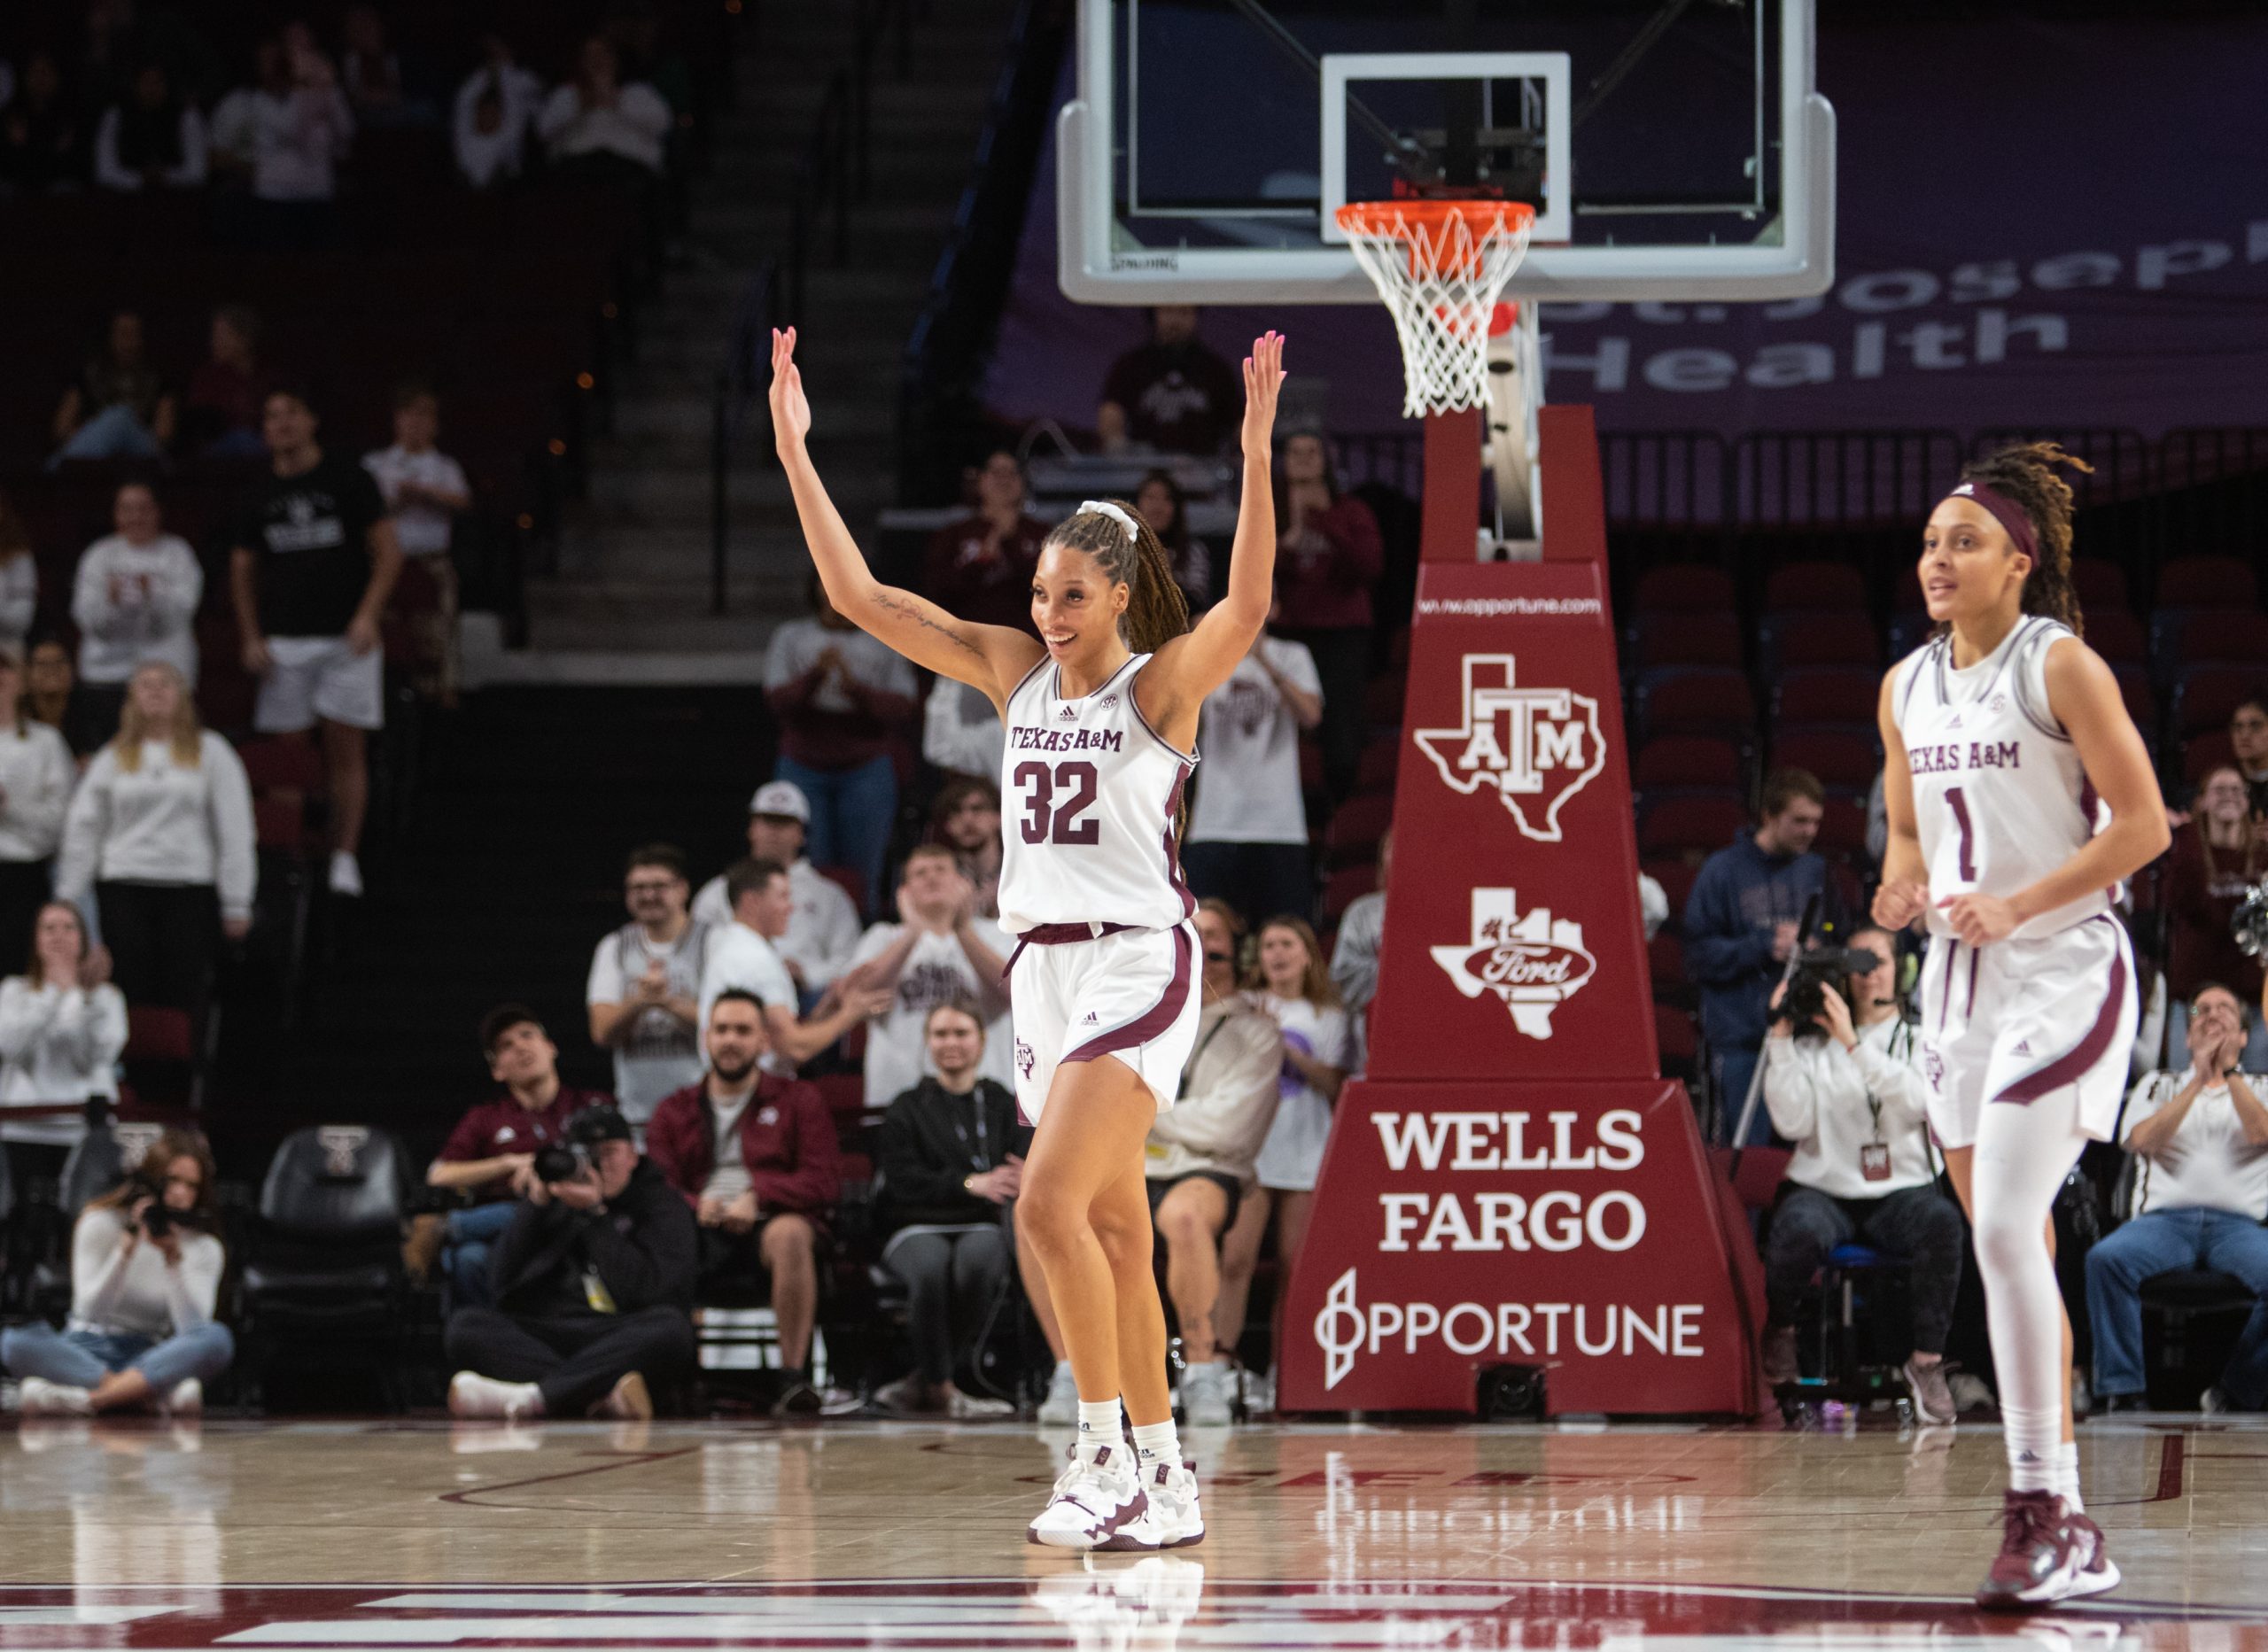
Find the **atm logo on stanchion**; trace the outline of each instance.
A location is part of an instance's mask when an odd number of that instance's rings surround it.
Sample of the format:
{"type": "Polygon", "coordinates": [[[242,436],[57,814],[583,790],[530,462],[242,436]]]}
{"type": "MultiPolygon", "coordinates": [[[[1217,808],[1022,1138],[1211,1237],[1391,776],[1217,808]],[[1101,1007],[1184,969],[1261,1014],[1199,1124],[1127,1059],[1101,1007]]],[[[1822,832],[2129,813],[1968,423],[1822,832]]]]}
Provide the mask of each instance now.
{"type": "Polygon", "coordinates": [[[1596,700],[1568,689],[1518,686],[1513,655],[1470,653],[1463,657],[1462,726],[1414,730],[1413,738],[1452,789],[1467,796],[1485,787],[1494,790],[1525,836],[1539,842],[1560,842],[1562,805],[1604,770],[1604,754],[1596,700]]]}
{"type": "Polygon", "coordinates": [[[1472,930],[1470,941],[1428,949],[1463,997],[1471,999],[1490,991],[1504,1003],[1518,1032],[1544,1041],[1552,1037],[1551,1012],[1588,982],[1596,971],[1596,958],[1586,950],[1581,924],[1556,919],[1547,907],[1518,911],[1514,889],[1482,888],[1472,890],[1472,930]]]}

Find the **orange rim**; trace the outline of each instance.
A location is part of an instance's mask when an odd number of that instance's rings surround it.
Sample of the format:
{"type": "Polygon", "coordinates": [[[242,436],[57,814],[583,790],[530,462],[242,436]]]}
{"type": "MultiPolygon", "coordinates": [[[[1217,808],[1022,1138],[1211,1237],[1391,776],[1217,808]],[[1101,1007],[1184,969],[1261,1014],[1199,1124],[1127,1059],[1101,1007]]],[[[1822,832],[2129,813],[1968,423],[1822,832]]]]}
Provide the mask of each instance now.
{"type": "MultiPolygon", "coordinates": [[[[1402,238],[1408,230],[1420,229],[1429,231],[1430,251],[1447,250],[1441,233],[1453,219],[1464,221],[1476,241],[1495,230],[1501,220],[1503,234],[1525,235],[1534,226],[1534,208],[1528,204],[1492,198],[1410,198],[1346,203],[1335,211],[1336,221],[1344,231],[1373,238],[1402,238]]],[[[1407,244],[1414,272],[1419,263],[1421,244],[1412,238],[1407,244]]]]}

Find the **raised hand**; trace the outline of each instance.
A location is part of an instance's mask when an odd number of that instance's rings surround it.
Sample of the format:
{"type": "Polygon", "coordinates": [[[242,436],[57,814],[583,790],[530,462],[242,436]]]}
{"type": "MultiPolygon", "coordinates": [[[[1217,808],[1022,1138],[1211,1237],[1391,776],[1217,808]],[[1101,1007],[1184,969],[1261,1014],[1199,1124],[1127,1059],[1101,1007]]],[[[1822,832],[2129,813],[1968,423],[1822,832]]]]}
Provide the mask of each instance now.
{"type": "Polygon", "coordinates": [[[1247,402],[1241,433],[1242,448],[1247,457],[1270,454],[1279,393],[1285,374],[1282,366],[1284,340],[1282,335],[1271,330],[1254,341],[1251,353],[1242,365],[1247,402]]]}
{"type": "Polygon", "coordinates": [[[812,428],[812,412],[801,382],[800,370],[793,360],[797,331],[794,327],[773,331],[772,361],[773,376],[768,394],[776,446],[783,454],[801,446],[812,428]]]}

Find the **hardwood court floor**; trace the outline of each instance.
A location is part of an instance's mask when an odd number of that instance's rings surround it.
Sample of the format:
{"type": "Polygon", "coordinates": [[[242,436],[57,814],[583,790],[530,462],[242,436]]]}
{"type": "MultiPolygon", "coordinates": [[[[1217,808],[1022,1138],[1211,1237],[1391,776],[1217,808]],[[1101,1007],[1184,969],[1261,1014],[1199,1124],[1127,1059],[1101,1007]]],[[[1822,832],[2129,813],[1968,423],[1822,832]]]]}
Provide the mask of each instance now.
{"type": "Polygon", "coordinates": [[[1198,1439],[1210,1532],[1202,1547],[1169,1555],[1081,1557],[1027,1547],[1021,1527],[1043,1498],[1063,1439],[1015,1425],[680,1423],[457,1428],[440,1423],[37,1423],[0,1438],[0,1648],[704,1645],[1076,1648],[1508,1647],[1720,1652],[1771,1639],[1816,1652],[1899,1642],[1958,1652],[2016,1635],[2049,1652],[2268,1652],[2268,1427],[2250,1420],[2164,1416],[2089,1424],[2082,1439],[2086,1496],[2127,1578],[2122,1590],[2046,1620],[1985,1619],[1967,1601],[1997,1544],[2000,1442],[1995,1429],[1804,1434],[1762,1428],[1278,1425],[1198,1439]]]}

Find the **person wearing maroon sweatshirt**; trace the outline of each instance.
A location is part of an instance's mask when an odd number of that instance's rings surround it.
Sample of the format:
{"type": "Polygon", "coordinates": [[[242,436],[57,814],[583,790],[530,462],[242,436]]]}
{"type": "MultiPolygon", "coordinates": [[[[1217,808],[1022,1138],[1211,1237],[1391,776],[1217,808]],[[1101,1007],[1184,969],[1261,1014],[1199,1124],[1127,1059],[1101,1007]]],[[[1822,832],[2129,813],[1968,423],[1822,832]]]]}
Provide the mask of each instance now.
{"type": "Polygon", "coordinates": [[[759,1270],[768,1281],[783,1366],[776,1412],[806,1415],[819,1410],[821,1398],[809,1378],[808,1360],[817,1304],[819,1244],[841,1188],[833,1119],[815,1086],[762,1073],[758,1065],[768,1046],[761,1005],[752,993],[728,988],[711,1005],[705,1037],[711,1069],[703,1081],[664,1097],[647,1127],[646,1155],[694,1211],[699,1231],[701,1281],[740,1284],[759,1270]]]}
{"type": "Polygon", "coordinates": [[[990,454],[975,475],[975,508],[968,516],[938,530],[929,542],[924,559],[922,593],[967,620],[1031,631],[1030,582],[1048,532],[1048,524],[1028,513],[1026,476],[1014,450],[999,448],[990,454]]]}
{"type": "Polygon", "coordinates": [[[1323,703],[1320,733],[1328,790],[1334,803],[1352,794],[1367,733],[1365,706],[1374,620],[1371,593],[1382,573],[1384,553],[1379,526],[1365,502],[1339,491],[1326,444],[1320,433],[1301,431],[1285,439],[1278,474],[1277,511],[1280,537],[1276,585],[1281,620],[1270,624],[1273,635],[1304,645],[1314,658],[1321,682],[1323,703]]]}

